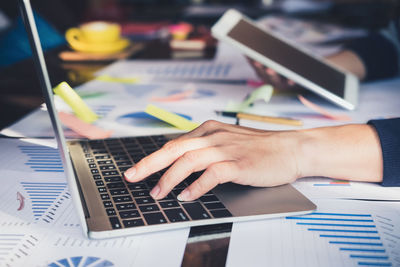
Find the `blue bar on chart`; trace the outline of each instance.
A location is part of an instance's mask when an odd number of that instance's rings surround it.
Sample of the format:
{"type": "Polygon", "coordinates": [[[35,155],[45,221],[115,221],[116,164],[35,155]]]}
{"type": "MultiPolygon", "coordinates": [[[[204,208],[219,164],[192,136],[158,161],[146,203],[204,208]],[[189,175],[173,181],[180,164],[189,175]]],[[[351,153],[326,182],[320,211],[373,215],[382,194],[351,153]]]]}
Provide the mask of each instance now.
{"type": "Polygon", "coordinates": [[[334,179],[326,182],[314,183],[313,186],[318,187],[335,187],[339,186],[339,187],[343,186],[348,187],[346,186],[351,186],[351,185],[350,181],[344,180],[336,180],[334,179]]]}
{"type": "Polygon", "coordinates": [[[49,147],[44,146],[30,145],[22,145],[18,146],[20,151],[28,157],[28,161],[24,164],[36,172],[64,172],[62,163],[59,152],[57,149],[49,147]]]}
{"type": "Polygon", "coordinates": [[[116,106],[114,105],[97,105],[93,107],[92,106],[93,111],[98,115],[101,117],[103,117],[107,116],[110,112],[114,110],[116,106]]]}
{"type": "Polygon", "coordinates": [[[57,209],[62,203],[65,199],[70,199],[70,194],[66,191],[67,187],[67,183],[50,183],[28,182],[20,182],[25,191],[31,203],[33,216],[37,220],[41,218],[48,223],[54,219],[55,213],[57,209]]]}
{"type": "Polygon", "coordinates": [[[302,216],[294,216],[286,217],[287,220],[294,220],[299,227],[306,227],[308,231],[326,240],[327,243],[338,248],[341,253],[345,253],[356,265],[363,266],[392,266],[390,259],[382,239],[381,235],[371,214],[344,213],[328,212],[317,212],[302,216]]]}

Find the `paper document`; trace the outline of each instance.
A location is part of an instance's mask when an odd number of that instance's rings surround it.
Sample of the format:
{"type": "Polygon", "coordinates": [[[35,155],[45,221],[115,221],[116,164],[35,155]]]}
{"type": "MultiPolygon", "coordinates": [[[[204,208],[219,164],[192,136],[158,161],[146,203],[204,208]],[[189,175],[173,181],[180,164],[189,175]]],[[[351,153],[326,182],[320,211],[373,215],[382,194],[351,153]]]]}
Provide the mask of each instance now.
{"type": "Polygon", "coordinates": [[[334,199],[348,199],[371,200],[385,200],[400,201],[400,187],[385,187],[375,183],[340,181],[327,178],[317,177],[305,178],[299,179],[292,185],[298,190],[311,199],[318,199],[322,198],[327,199],[331,198],[334,199]]]}
{"type": "Polygon", "coordinates": [[[44,175],[49,174],[56,178],[64,178],[62,162],[59,152],[56,148],[56,143],[53,139],[49,140],[45,140],[35,139],[37,140],[26,139],[22,140],[6,138],[0,138],[0,148],[1,146],[0,155],[1,160],[0,163],[0,171],[14,171],[16,170],[24,172],[43,173],[44,175]]]}
{"type": "MultiPolygon", "coordinates": [[[[321,98],[311,93],[305,95],[309,100],[323,108],[327,111],[338,116],[345,115],[350,117],[352,121],[337,121],[329,119],[311,110],[300,102],[297,96],[297,92],[275,90],[274,94],[268,103],[257,102],[250,108],[245,110],[246,113],[251,113],[264,115],[288,117],[303,120],[303,128],[309,128],[340,125],[351,123],[366,123],[372,119],[380,119],[400,117],[400,105],[397,103],[400,98],[400,92],[399,88],[400,82],[400,78],[389,80],[362,84],[359,91],[359,103],[356,109],[352,111],[348,111],[336,106],[321,98]]],[[[245,126],[263,129],[278,130],[283,130],[296,129],[293,127],[253,122],[243,120],[240,124],[245,126]]]]}
{"type": "MultiPolygon", "coordinates": [[[[84,100],[101,118],[94,124],[105,130],[114,130],[113,136],[133,136],[153,134],[162,134],[176,132],[176,129],[156,120],[152,120],[144,112],[146,105],[152,103],[163,108],[200,123],[210,119],[214,119],[229,123],[235,123],[235,119],[215,115],[214,110],[223,110],[227,107],[229,102],[241,103],[254,88],[243,85],[236,85],[201,83],[182,83],[110,84],[95,80],[80,86],[77,90],[79,94],[95,95],[84,100]],[[157,99],[175,96],[180,93],[184,96],[173,101],[161,102],[157,99]]],[[[355,111],[346,111],[310,93],[305,97],[333,114],[350,116],[352,120],[347,123],[365,123],[372,119],[378,119],[398,117],[400,113],[400,106],[396,100],[400,98],[399,79],[363,84],[360,89],[359,105],[355,111]]],[[[334,121],[312,111],[300,102],[295,92],[283,92],[275,91],[268,103],[258,101],[243,111],[247,113],[270,116],[289,117],[303,121],[303,128],[342,125],[343,121],[334,121]]],[[[16,123],[1,131],[2,134],[12,136],[45,137],[54,136],[49,117],[45,110],[37,110],[16,123]]],[[[242,120],[241,125],[255,128],[271,130],[282,130],[299,129],[297,127],[242,120]]],[[[70,112],[67,106],[56,100],[57,108],[61,107],[63,111],[70,112]]],[[[76,138],[76,133],[66,130],[65,133],[67,137],[76,138]]]]}
{"type": "MultiPolygon", "coordinates": [[[[153,104],[194,122],[201,123],[210,119],[214,119],[224,122],[235,123],[234,119],[215,115],[215,110],[224,110],[229,101],[241,103],[254,89],[245,85],[194,83],[183,82],[179,83],[161,83],[127,84],[116,83],[110,84],[102,81],[94,80],[77,88],[78,94],[97,95],[93,97],[84,98],[87,104],[100,118],[92,124],[106,131],[113,131],[112,137],[165,134],[179,132],[180,130],[145,113],[146,105],[153,104]],[[182,96],[168,101],[158,101],[178,94],[182,96]]],[[[50,137],[54,135],[46,108],[35,111],[10,127],[2,131],[3,134],[13,136],[42,137],[50,137]]],[[[71,108],[55,97],[57,109],[64,112],[71,112],[71,108]]],[[[77,134],[65,128],[64,134],[69,138],[78,138],[77,134]]]]}
{"type": "Polygon", "coordinates": [[[0,230],[0,250],[2,251],[0,261],[1,266],[45,266],[58,267],[63,266],[68,267],[83,266],[87,267],[96,266],[112,266],[116,267],[123,266],[165,266],[180,267],[185,247],[189,232],[189,229],[178,230],[131,236],[120,238],[113,238],[102,240],[90,240],[82,236],[81,229],[67,229],[63,230],[57,229],[40,228],[34,225],[26,226],[19,226],[3,225],[0,230]]]}
{"type": "Polygon", "coordinates": [[[172,266],[180,266],[189,230],[185,229],[119,238],[100,240],[90,240],[84,237],[79,219],[76,214],[59,158],[58,153],[54,148],[54,141],[33,139],[8,139],[0,139],[0,155],[2,159],[0,169],[1,184],[0,191],[0,266],[7,266],[172,266]]]}
{"type": "Polygon", "coordinates": [[[184,61],[158,60],[159,61],[143,60],[119,61],[113,64],[97,73],[98,76],[105,75],[117,78],[139,78],[139,80],[154,79],[163,79],[166,81],[171,78],[174,81],[181,79],[204,80],[240,80],[245,81],[251,79],[258,79],[255,73],[247,62],[243,65],[241,59],[238,63],[231,59],[229,60],[220,60],[216,61],[212,60],[184,61]]]}
{"type": "Polygon", "coordinates": [[[307,215],[297,216],[250,222],[236,223],[233,226],[227,261],[227,267],[242,266],[333,266],[400,266],[400,203],[387,203],[341,200],[319,200],[315,202],[318,207],[317,211],[307,215]]]}

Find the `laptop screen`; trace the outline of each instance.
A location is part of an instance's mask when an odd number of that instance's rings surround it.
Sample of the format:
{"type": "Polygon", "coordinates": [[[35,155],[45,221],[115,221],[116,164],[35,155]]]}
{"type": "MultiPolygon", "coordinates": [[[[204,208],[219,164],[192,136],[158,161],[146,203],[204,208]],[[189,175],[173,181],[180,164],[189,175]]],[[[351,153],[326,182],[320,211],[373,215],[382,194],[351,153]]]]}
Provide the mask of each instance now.
{"type": "Polygon", "coordinates": [[[45,61],[42,48],[31,5],[29,0],[19,0],[19,5],[21,13],[28,36],[32,51],[33,59],[45,100],[46,105],[52,125],[63,165],[65,174],[68,182],[68,186],[83,228],[85,234],[88,232],[80,193],[75,177],[64,134],[54,103],[54,98],[48,72],[45,61]]]}

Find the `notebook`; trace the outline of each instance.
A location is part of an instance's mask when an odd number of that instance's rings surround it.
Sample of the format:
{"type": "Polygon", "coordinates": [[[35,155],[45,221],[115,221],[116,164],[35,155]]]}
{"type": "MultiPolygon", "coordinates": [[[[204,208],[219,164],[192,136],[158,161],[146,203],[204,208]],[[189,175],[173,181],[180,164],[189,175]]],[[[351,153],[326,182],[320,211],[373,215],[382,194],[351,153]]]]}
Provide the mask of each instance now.
{"type": "Polygon", "coordinates": [[[156,201],[148,193],[154,186],[165,170],[156,173],[137,183],[127,183],[123,177],[123,172],[145,156],[157,150],[167,141],[176,138],[177,134],[149,136],[114,138],[99,140],[66,140],[64,136],[54,103],[51,85],[31,7],[29,0],[19,0],[21,12],[31,45],[35,64],[49,114],[52,124],[68,182],[69,189],[84,232],[90,238],[104,238],[197,226],[202,225],[254,220],[283,216],[304,214],[315,210],[316,206],[308,199],[290,185],[286,185],[270,188],[257,188],[229,183],[218,186],[197,200],[189,202],[179,202],[176,197],[181,191],[201,175],[201,173],[194,173],[174,188],[166,198],[156,201]]]}

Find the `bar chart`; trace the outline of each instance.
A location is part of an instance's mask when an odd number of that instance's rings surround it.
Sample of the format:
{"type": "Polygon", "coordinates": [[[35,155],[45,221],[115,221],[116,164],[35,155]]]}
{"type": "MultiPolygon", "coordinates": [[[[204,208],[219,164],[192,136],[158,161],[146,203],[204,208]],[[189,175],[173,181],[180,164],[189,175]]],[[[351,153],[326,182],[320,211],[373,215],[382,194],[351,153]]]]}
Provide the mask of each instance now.
{"type": "Polygon", "coordinates": [[[170,64],[163,66],[153,65],[146,69],[147,74],[152,75],[159,77],[182,78],[212,78],[216,79],[220,78],[224,78],[228,76],[232,68],[233,64],[229,62],[225,63],[204,63],[200,64],[180,63],[170,64]]]}
{"type": "Polygon", "coordinates": [[[30,203],[31,203],[32,213],[36,221],[40,219],[48,223],[54,220],[54,217],[57,210],[63,203],[65,200],[70,199],[70,194],[66,192],[67,188],[67,183],[56,182],[52,183],[42,182],[21,182],[21,186],[22,186],[25,192],[30,203]]]}
{"type": "Polygon", "coordinates": [[[116,106],[114,105],[94,105],[92,108],[95,113],[101,117],[104,117],[108,115],[111,111],[115,109],[116,106]]]}
{"type": "Polygon", "coordinates": [[[325,266],[329,267],[346,266],[400,266],[400,203],[396,202],[356,201],[343,200],[314,200],[318,210],[309,214],[288,216],[281,218],[239,223],[235,223],[233,227],[227,262],[227,267],[258,266],[262,263],[266,266],[290,267],[295,266],[325,266]]]}
{"type": "Polygon", "coordinates": [[[97,73],[97,75],[107,75],[111,77],[127,79],[138,78],[140,81],[143,78],[151,78],[155,80],[160,78],[165,79],[174,79],[174,82],[180,79],[213,80],[228,80],[231,82],[237,81],[242,83],[248,80],[257,79],[256,75],[252,69],[247,63],[246,58],[241,59],[239,64],[230,60],[230,59],[218,61],[211,60],[195,61],[177,61],[173,62],[166,60],[159,60],[150,62],[141,60],[129,61],[122,61],[112,65],[97,73]]]}
{"type": "Polygon", "coordinates": [[[28,158],[25,164],[27,166],[35,172],[64,172],[62,162],[58,150],[54,148],[44,146],[30,145],[19,145],[18,147],[23,154],[28,158]]]}
{"type": "Polygon", "coordinates": [[[308,215],[290,217],[286,217],[286,220],[293,220],[298,227],[304,228],[320,238],[325,239],[328,244],[337,248],[341,253],[345,253],[357,266],[393,266],[388,253],[386,246],[383,241],[385,233],[381,233],[378,229],[377,223],[371,214],[347,213],[338,213],[316,212],[308,215]]]}
{"type": "Polygon", "coordinates": [[[15,266],[15,261],[28,256],[31,254],[32,249],[36,247],[39,240],[34,236],[30,234],[13,233],[9,233],[8,229],[3,228],[0,234],[0,266],[15,266]]]}

